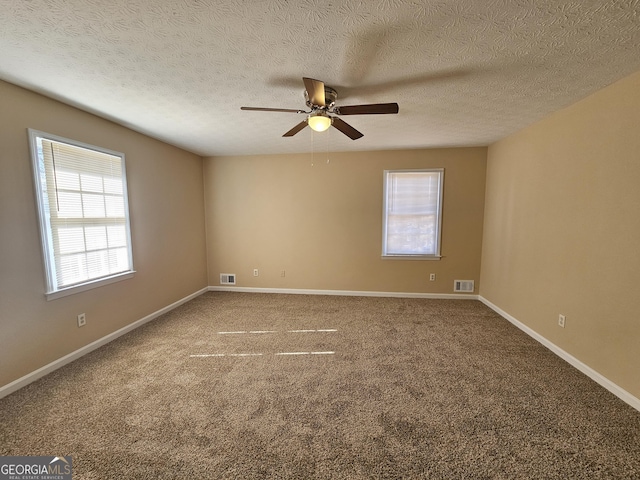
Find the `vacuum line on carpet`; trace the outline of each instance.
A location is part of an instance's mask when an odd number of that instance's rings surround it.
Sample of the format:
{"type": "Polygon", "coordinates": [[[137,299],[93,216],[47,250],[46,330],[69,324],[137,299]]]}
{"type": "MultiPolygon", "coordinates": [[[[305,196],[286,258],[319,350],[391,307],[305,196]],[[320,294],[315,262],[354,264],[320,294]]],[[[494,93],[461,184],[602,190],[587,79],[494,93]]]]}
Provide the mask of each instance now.
{"type": "Polygon", "coordinates": [[[217,357],[244,357],[261,356],[264,354],[260,353],[242,353],[238,354],[194,354],[189,356],[192,358],[196,358],[217,357]]]}
{"type": "Polygon", "coordinates": [[[275,355],[281,356],[285,356],[289,355],[293,356],[294,355],[331,355],[335,354],[335,352],[331,352],[327,351],[328,352],[284,352],[276,353],[275,355]]]}
{"type": "MultiPolygon", "coordinates": [[[[227,354],[219,353],[217,354],[191,354],[189,358],[198,358],[221,357],[249,357],[262,356],[265,354],[259,353],[245,353],[227,354]]],[[[317,352],[281,352],[275,353],[272,355],[281,356],[311,355],[333,355],[336,353],[332,351],[319,351],[317,352]]]]}
{"type": "MultiPolygon", "coordinates": [[[[272,330],[252,330],[248,331],[245,330],[241,331],[220,331],[216,333],[219,335],[228,335],[251,334],[268,334],[279,333],[278,331],[272,330]]],[[[286,333],[320,333],[337,332],[337,329],[300,329],[296,330],[287,330],[286,333]]]]}

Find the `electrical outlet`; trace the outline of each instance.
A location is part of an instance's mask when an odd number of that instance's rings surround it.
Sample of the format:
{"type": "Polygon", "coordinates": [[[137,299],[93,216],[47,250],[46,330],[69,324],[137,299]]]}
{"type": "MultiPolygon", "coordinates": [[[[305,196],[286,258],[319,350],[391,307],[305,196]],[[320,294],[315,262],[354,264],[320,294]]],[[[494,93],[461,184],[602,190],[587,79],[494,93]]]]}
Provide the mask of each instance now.
{"type": "Polygon", "coordinates": [[[253,276],[255,277],[259,276],[259,271],[258,269],[254,269],[253,272],[253,276]]]}
{"type": "Polygon", "coordinates": [[[77,321],[78,327],[81,327],[86,325],[86,317],[85,313],[82,313],[77,316],[77,321]]]}
{"type": "Polygon", "coordinates": [[[436,275],[435,273],[431,273],[429,277],[430,282],[431,281],[435,281],[436,279],[436,275]]]}
{"type": "Polygon", "coordinates": [[[559,314],[558,321],[558,325],[563,328],[565,327],[566,318],[565,315],[561,314],[559,314]]]}
{"type": "Polygon", "coordinates": [[[285,270],[281,270],[281,277],[285,277],[286,276],[286,272],[285,270]]]}

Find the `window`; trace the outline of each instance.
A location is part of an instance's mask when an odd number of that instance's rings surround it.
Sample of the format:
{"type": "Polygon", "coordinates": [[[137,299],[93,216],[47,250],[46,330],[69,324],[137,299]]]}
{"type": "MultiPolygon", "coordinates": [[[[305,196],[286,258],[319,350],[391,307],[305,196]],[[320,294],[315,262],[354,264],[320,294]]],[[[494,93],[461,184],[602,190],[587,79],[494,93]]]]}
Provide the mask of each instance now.
{"type": "Polygon", "coordinates": [[[394,171],[388,170],[384,172],[383,241],[383,257],[427,259],[440,259],[441,218],[444,169],[426,169],[424,170],[400,170],[394,171]]]}
{"type": "Polygon", "coordinates": [[[48,299],[56,298],[131,277],[133,273],[124,154],[80,143],[60,137],[29,129],[29,134],[45,267],[48,299]]]}

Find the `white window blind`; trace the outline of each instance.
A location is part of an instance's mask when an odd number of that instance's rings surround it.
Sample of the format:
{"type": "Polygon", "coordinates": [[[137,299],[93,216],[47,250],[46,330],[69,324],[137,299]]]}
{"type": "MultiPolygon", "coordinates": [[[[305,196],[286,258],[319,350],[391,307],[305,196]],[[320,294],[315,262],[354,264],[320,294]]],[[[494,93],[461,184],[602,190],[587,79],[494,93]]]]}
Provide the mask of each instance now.
{"type": "Polygon", "coordinates": [[[385,171],[383,218],[383,257],[407,257],[440,258],[441,215],[442,207],[442,193],[444,169],[430,169],[428,170],[413,170],[385,171]]]}
{"type": "Polygon", "coordinates": [[[30,135],[39,209],[48,294],[133,272],[130,236],[124,155],[40,132],[29,130],[30,135]]]}

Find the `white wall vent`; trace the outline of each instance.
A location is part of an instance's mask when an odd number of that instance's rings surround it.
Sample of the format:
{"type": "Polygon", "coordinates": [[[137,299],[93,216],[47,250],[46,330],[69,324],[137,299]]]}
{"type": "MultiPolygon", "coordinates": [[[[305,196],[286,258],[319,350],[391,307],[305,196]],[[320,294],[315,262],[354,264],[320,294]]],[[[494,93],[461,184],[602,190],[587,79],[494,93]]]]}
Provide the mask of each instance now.
{"type": "Polygon", "coordinates": [[[220,276],[220,284],[225,285],[235,285],[236,283],[236,275],[234,274],[229,274],[221,273],[220,276]]]}
{"type": "Polygon", "coordinates": [[[474,280],[454,280],[454,292],[466,292],[466,293],[475,291],[474,290],[474,280]]]}

